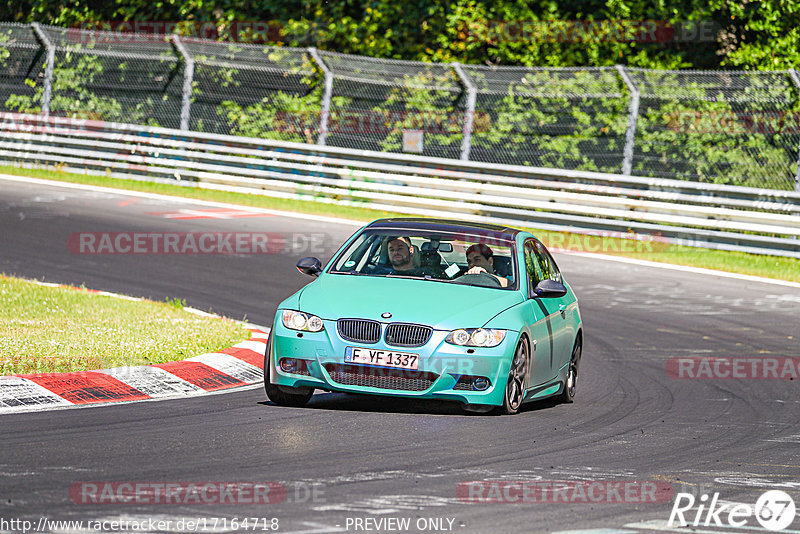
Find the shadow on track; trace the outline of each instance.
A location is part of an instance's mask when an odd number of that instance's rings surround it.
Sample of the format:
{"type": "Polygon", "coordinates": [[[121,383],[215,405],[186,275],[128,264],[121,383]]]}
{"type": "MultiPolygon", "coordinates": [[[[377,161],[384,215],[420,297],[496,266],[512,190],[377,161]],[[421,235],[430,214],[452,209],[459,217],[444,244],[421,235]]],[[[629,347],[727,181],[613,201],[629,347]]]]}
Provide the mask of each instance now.
{"type": "MultiPolygon", "coordinates": [[[[319,393],[314,395],[306,406],[300,409],[332,411],[403,414],[474,417],[497,417],[496,412],[484,413],[467,412],[463,409],[461,404],[456,402],[424,399],[400,399],[388,396],[342,393],[319,393]]],[[[518,415],[533,413],[558,406],[559,402],[553,398],[540,401],[527,403],[523,405],[518,415]]],[[[257,404],[278,408],[283,408],[270,401],[264,400],[257,404]]]]}

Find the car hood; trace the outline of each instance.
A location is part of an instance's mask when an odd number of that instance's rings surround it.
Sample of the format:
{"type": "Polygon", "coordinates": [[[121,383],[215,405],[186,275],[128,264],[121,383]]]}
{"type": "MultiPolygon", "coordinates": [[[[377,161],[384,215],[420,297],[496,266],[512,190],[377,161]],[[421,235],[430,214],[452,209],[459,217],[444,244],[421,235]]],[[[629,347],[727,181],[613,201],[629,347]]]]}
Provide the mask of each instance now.
{"type": "Polygon", "coordinates": [[[388,322],[405,322],[429,325],[439,330],[448,330],[456,328],[480,327],[500,312],[523,301],[520,291],[477,287],[443,282],[353,275],[323,275],[302,290],[299,297],[299,306],[301,310],[328,320],[343,318],[365,318],[388,322]],[[380,317],[385,311],[393,315],[388,319],[380,317]]]}

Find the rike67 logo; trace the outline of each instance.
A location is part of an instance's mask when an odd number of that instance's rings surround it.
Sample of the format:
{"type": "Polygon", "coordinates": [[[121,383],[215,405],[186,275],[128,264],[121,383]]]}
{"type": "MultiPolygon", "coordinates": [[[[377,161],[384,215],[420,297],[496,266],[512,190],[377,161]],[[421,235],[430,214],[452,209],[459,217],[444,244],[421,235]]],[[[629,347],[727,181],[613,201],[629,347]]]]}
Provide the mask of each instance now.
{"type": "Polygon", "coordinates": [[[771,490],[764,493],[759,497],[754,506],[746,503],[723,502],[719,500],[719,493],[714,493],[709,502],[709,496],[705,493],[696,500],[695,496],[689,493],[677,493],[667,526],[681,527],[716,526],[721,527],[728,526],[736,528],[744,528],[753,517],[765,529],[771,531],[780,531],[791,525],[795,518],[796,510],[794,501],[790,495],[780,490],[771,490]],[[691,511],[697,506],[696,511],[691,511]]]}

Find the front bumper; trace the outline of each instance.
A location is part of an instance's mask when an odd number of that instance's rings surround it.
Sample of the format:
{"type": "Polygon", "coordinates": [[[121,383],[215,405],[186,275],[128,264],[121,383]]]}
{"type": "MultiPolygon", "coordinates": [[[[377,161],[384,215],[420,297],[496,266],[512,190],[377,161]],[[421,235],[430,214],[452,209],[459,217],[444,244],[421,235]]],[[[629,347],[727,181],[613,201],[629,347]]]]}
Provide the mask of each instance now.
{"type": "Polygon", "coordinates": [[[367,344],[343,340],[337,332],[336,321],[324,320],[324,329],[319,332],[300,332],[286,328],[278,317],[271,333],[269,365],[273,384],[294,387],[306,386],[325,390],[415,398],[448,400],[472,404],[502,405],[509,370],[519,333],[508,331],[504,340],[498,346],[489,348],[456,346],[445,342],[448,331],[434,331],[429,341],[421,347],[406,348],[386,345],[383,339],[376,343],[367,344]],[[347,346],[353,346],[419,354],[419,366],[417,372],[347,363],[343,360],[347,346]],[[299,370],[289,373],[282,370],[277,363],[284,358],[303,360],[299,370]],[[475,376],[489,378],[490,386],[482,391],[473,391],[469,378],[475,376]]]}

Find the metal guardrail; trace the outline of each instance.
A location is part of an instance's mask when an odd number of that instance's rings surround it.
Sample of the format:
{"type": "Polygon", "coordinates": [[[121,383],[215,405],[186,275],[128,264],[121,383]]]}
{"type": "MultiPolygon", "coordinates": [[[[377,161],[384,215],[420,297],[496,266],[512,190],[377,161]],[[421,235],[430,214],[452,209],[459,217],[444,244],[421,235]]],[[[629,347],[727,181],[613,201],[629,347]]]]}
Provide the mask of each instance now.
{"type": "Polygon", "coordinates": [[[360,206],[419,215],[448,216],[462,219],[589,234],[605,234],[640,239],[643,233],[650,238],[675,244],[800,258],[800,193],[794,192],[588,172],[514,166],[396,154],[106,122],[7,113],[0,116],[0,162],[24,166],[57,166],[67,171],[143,180],[169,181],[183,185],[360,206]]]}

